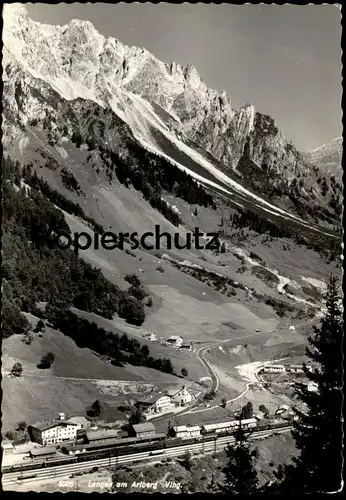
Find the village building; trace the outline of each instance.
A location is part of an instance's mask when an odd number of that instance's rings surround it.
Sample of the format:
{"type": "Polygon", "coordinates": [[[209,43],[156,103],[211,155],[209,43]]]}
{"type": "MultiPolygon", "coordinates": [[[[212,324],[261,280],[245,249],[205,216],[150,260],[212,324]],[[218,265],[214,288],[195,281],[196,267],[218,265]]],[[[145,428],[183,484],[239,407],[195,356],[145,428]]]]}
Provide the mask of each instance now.
{"type": "Polygon", "coordinates": [[[103,442],[110,439],[116,439],[121,438],[120,431],[111,429],[113,430],[88,431],[87,430],[85,438],[86,436],[85,442],[89,444],[90,443],[94,444],[103,442]]]}
{"type": "Polygon", "coordinates": [[[41,421],[27,428],[32,441],[37,442],[44,445],[58,443],[65,441],[71,441],[76,439],[78,430],[81,429],[81,424],[65,419],[65,414],[59,414],[61,418],[48,422],[41,421]]]}
{"type": "Polygon", "coordinates": [[[148,437],[153,436],[156,434],[156,430],[155,426],[151,423],[144,423],[140,424],[132,424],[130,427],[129,432],[129,436],[138,437],[148,437]]]}
{"type": "Polygon", "coordinates": [[[57,450],[55,447],[44,447],[46,448],[42,448],[34,449],[30,450],[29,455],[30,453],[31,458],[35,458],[51,456],[55,455],[55,454],[57,450]]]}
{"type": "Polygon", "coordinates": [[[14,448],[12,444],[13,443],[4,443],[6,444],[2,444],[3,453],[5,454],[9,454],[14,452],[14,448]]]}
{"type": "Polygon", "coordinates": [[[182,349],[187,351],[191,351],[192,349],[192,345],[189,343],[184,343],[179,347],[182,349]]]}
{"type": "Polygon", "coordinates": [[[281,415],[286,414],[289,410],[290,409],[288,405],[281,405],[275,413],[277,415],[281,415]]]}
{"type": "Polygon", "coordinates": [[[180,426],[176,426],[170,429],[170,435],[173,437],[179,438],[196,437],[200,436],[201,427],[199,426],[187,426],[184,425],[180,426]]]}
{"type": "Polygon", "coordinates": [[[263,372],[266,373],[284,373],[285,371],[285,366],[283,365],[265,365],[263,368],[263,372]]]}
{"type": "Polygon", "coordinates": [[[170,396],[160,393],[162,394],[155,394],[139,400],[136,402],[135,407],[144,413],[149,414],[147,415],[165,412],[172,408],[172,404],[170,396]]]}
{"type": "Polygon", "coordinates": [[[179,336],[172,336],[168,338],[167,343],[172,346],[180,348],[184,342],[184,341],[183,337],[179,336]]]}
{"type": "Polygon", "coordinates": [[[265,416],[264,412],[260,411],[255,415],[255,418],[259,421],[261,421],[265,416]]]}
{"type": "Polygon", "coordinates": [[[96,417],[107,422],[115,422],[119,425],[124,425],[127,421],[126,414],[118,410],[119,402],[115,401],[110,398],[103,398],[98,400],[93,403],[92,408],[94,412],[96,417]]]}
{"type": "Polygon", "coordinates": [[[195,399],[194,397],[188,390],[185,386],[184,386],[179,389],[168,390],[166,395],[170,397],[171,404],[173,404],[176,406],[185,406],[190,403],[195,399]]]}
{"type": "Polygon", "coordinates": [[[303,366],[304,365],[290,365],[287,370],[288,371],[292,373],[304,373],[303,366]]]}
{"type": "Polygon", "coordinates": [[[153,341],[157,341],[158,339],[155,333],[153,332],[148,332],[144,334],[144,337],[148,340],[153,341]]]}
{"type": "Polygon", "coordinates": [[[318,384],[312,381],[308,383],[307,386],[309,392],[317,392],[318,390],[318,384]]]}

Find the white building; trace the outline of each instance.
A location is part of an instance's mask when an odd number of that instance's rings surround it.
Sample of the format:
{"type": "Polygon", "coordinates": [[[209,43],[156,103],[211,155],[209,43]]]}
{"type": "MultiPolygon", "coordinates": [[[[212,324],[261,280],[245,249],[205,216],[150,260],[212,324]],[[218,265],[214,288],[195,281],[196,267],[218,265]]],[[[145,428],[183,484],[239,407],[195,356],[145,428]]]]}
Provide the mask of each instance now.
{"type": "Polygon", "coordinates": [[[156,341],[158,340],[156,334],[153,332],[148,332],[143,336],[148,340],[152,341],[156,341]]]}
{"type": "Polygon", "coordinates": [[[171,397],[170,398],[171,403],[175,405],[176,406],[184,406],[190,403],[194,400],[194,396],[188,391],[188,389],[184,386],[177,390],[171,390],[167,391],[167,396],[171,397]]]}
{"type": "Polygon", "coordinates": [[[205,434],[226,432],[235,428],[239,427],[239,421],[237,420],[232,420],[230,421],[212,424],[206,424],[202,426],[203,433],[205,434]]]}
{"type": "Polygon", "coordinates": [[[62,418],[48,422],[39,422],[32,426],[29,426],[29,431],[32,440],[39,443],[44,445],[63,442],[64,441],[72,441],[76,439],[77,435],[77,430],[81,429],[82,425],[62,418]]]}
{"type": "Polygon", "coordinates": [[[251,428],[253,428],[257,426],[257,422],[255,418],[248,418],[250,419],[245,419],[241,420],[241,424],[242,428],[246,429],[251,428]]]}
{"type": "Polygon", "coordinates": [[[146,398],[141,399],[137,401],[135,406],[145,413],[149,415],[157,413],[161,413],[169,411],[173,407],[170,396],[162,394],[155,394],[157,395],[150,396],[146,398]]]}
{"type": "Polygon", "coordinates": [[[290,365],[288,369],[289,372],[294,373],[304,373],[303,366],[301,365],[290,365]]]}
{"type": "Polygon", "coordinates": [[[2,444],[3,453],[6,454],[12,453],[14,452],[14,448],[12,444],[13,443],[4,443],[6,444],[2,444]]]}
{"type": "Polygon", "coordinates": [[[263,367],[263,371],[266,373],[284,373],[285,371],[285,366],[283,365],[266,365],[263,367]]]}
{"type": "Polygon", "coordinates": [[[180,438],[196,437],[200,436],[201,427],[199,426],[187,426],[181,425],[183,426],[179,426],[173,427],[173,432],[175,437],[180,438]]]}
{"type": "Polygon", "coordinates": [[[308,391],[311,392],[317,392],[318,390],[318,384],[312,381],[308,383],[308,391]]]}
{"type": "Polygon", "coordinates": [[[172,336],[167,339],[168,344],[169,344],[175,347],[181,347],[184,341],[183,337],[179,336],[172,336]]]}

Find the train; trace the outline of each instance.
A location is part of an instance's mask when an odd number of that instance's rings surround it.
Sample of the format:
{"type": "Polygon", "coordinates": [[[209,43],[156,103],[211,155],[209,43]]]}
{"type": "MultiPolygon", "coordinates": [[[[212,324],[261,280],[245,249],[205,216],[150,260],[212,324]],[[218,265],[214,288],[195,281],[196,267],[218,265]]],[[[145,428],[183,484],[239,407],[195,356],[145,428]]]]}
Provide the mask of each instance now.
{"type": "MultiPolygon", "coordinates": [[[[170,438],[163,434],[157,434],[144,438],[126,438],[115,440],[109,440],[113,443],[103,443],[79,445],[72,446],[70,445],[63,446],[61,450],[62,454],[42,460],[31,461],[24,465],[8,466],[2,467],[2,473],[22,472],[24,471],[70,464],[99,459],[112,458],[132,454],[149,451],[149,456],[153,456],[155,452],[161,454],[168,448],[217,440],[217,439],[234,434],[240,426],[239,421],[237,425],[232,425],[219,428],[214,428],[219,424],[201,425],[201,435],[194,437],[180,437],[170,438]],[[73,455],[69,453],[74,450],[73,455]]],[[[252,420],[252,425],[242,426],[249,432],[253,432],[256,430],[264,430],[285,428],[288,426],[287,422],[278,422],[270,424],[255,424],[252,420]]]]}

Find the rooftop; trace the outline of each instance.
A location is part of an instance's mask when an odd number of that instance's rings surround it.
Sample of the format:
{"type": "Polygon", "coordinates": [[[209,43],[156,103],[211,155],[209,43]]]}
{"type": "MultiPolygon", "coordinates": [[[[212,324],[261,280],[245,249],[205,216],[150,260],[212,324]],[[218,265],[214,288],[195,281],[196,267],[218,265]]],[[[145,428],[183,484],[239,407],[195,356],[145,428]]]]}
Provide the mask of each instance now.
{"type": "Polygon", "coordinates": [[[231,422],[229,421],[227,422],[222,422],[211,424],[209,424],[203,425],[203,428],[207,430],[216,429],[225,427],[229,427],[231,424],[231,422]]]}
{"type": "Polygon", "coordinates": [[[139,399],[138,398],[137,403],[149,403],[153,404],[160,398],[166,396],[166,394],[162,393],[151,393],[139,399]]]}
{"type": "Polygon", "coordinates": [[[100,399],[100,405],[105,405],[111,407],[118,408],[119,404],[119,402],[113,399],[104,398],[100,399]]]}
{"type": "Polygon", "coordinates": [[[56,453],[56,448],[54,447],[43,447],[45,448],[32,449],[30,452],[31,455],[36,456],[45,455],[49,454],[56,453]]]}
{"type": "Polygon", "coordinates": [[[183,339],[183,337],[179,336],[172,336],[168,338],[168,341],[175,341],[179,339],[183,339]]]}
{"type": "Polygon", "coordinates": [[[180,425],[182,426],[178,426],[174,427],[175,432],[191,432],[198,431],[200,430],[200,426],[190,426],[180,425]]]}
{"type": "Polygon", "coordinates": [[[256,418],[260,419],[264,418],[264,414],[265,416],[264,412],[260,411],[258,411],[257,415],[256,413],[256,418]]]}
{"type": "Polygon", "coordinates": [[[265,365],[265,368],[277,368],[284,369],[285,367],[284,365],[272,364],[270,365],[265,365]]]}
{"type": "Polygon", "coordinates": [[[31,427],[33,427],[38,429],[42,431],[47,430],[51,428],[59,426],[70,425],[76,426],[78,425],[74,422],[69,420],[61,420],[57,419],[49,422],[45,421],[38,422],[31,427]]]}
{"type": "Polygon", "coordinates": [[[13,444],[11,443],[4,443],[3,445],[2,443],[2,448],[5,449],[11,449],[13,448],[13,444]]]}
{"type": "Polygon", "coordinates": [[[155,432],[156,430],[155,426],[151,423],[147,422],[149,423],[135,424],[133,425],[133,429],[137,432],[142,432],[153,431],[155,432]]]}
{"type": "Polygon", "coordinates": [[[181,386],[179,387],[173,387],[166,390],[166,395],[173,396],[175,395],[182,390],[187,388],[185,386],[181,386]]]}
{"type": "Polygon", "coordinates": [[[98,431],[87,431],[86,435],[87,435],[88,440],[94,440],[103,439],[114,438],[118,437],[119,433],[119,431],[115,430],[102,430],[98,431]]]}
{"type": "Polygon", "coordinates": [[[254,418],[248,418],[250,419],[245,419],[241,420],[242,425],[243,424],[256,423],[256,419],[254,418]]]}

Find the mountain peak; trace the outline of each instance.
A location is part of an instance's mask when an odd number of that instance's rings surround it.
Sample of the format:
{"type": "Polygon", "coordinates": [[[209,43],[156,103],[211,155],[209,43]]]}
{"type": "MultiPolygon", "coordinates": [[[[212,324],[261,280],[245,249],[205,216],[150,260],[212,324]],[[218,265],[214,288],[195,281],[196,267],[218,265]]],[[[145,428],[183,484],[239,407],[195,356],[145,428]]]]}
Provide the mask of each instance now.
{"type": "Polygon", "coordinates": [[[3,16],[9,17],[10,16],[15,18],[16,17],[28,17],[28,13],[25,5],[21,3],[13,3],[9,4],[4,4],[3,16]]]}
{"type": "Polygon", "coordinates": [[[322,149],[331,148],[329,149],[336,148],[341,148],[343,139],[342,137],[336,137],[327,143],[320,146],[319,146],[313,150],[308,153],[309,154],[315,153],[321,151],[322,149]]]}

